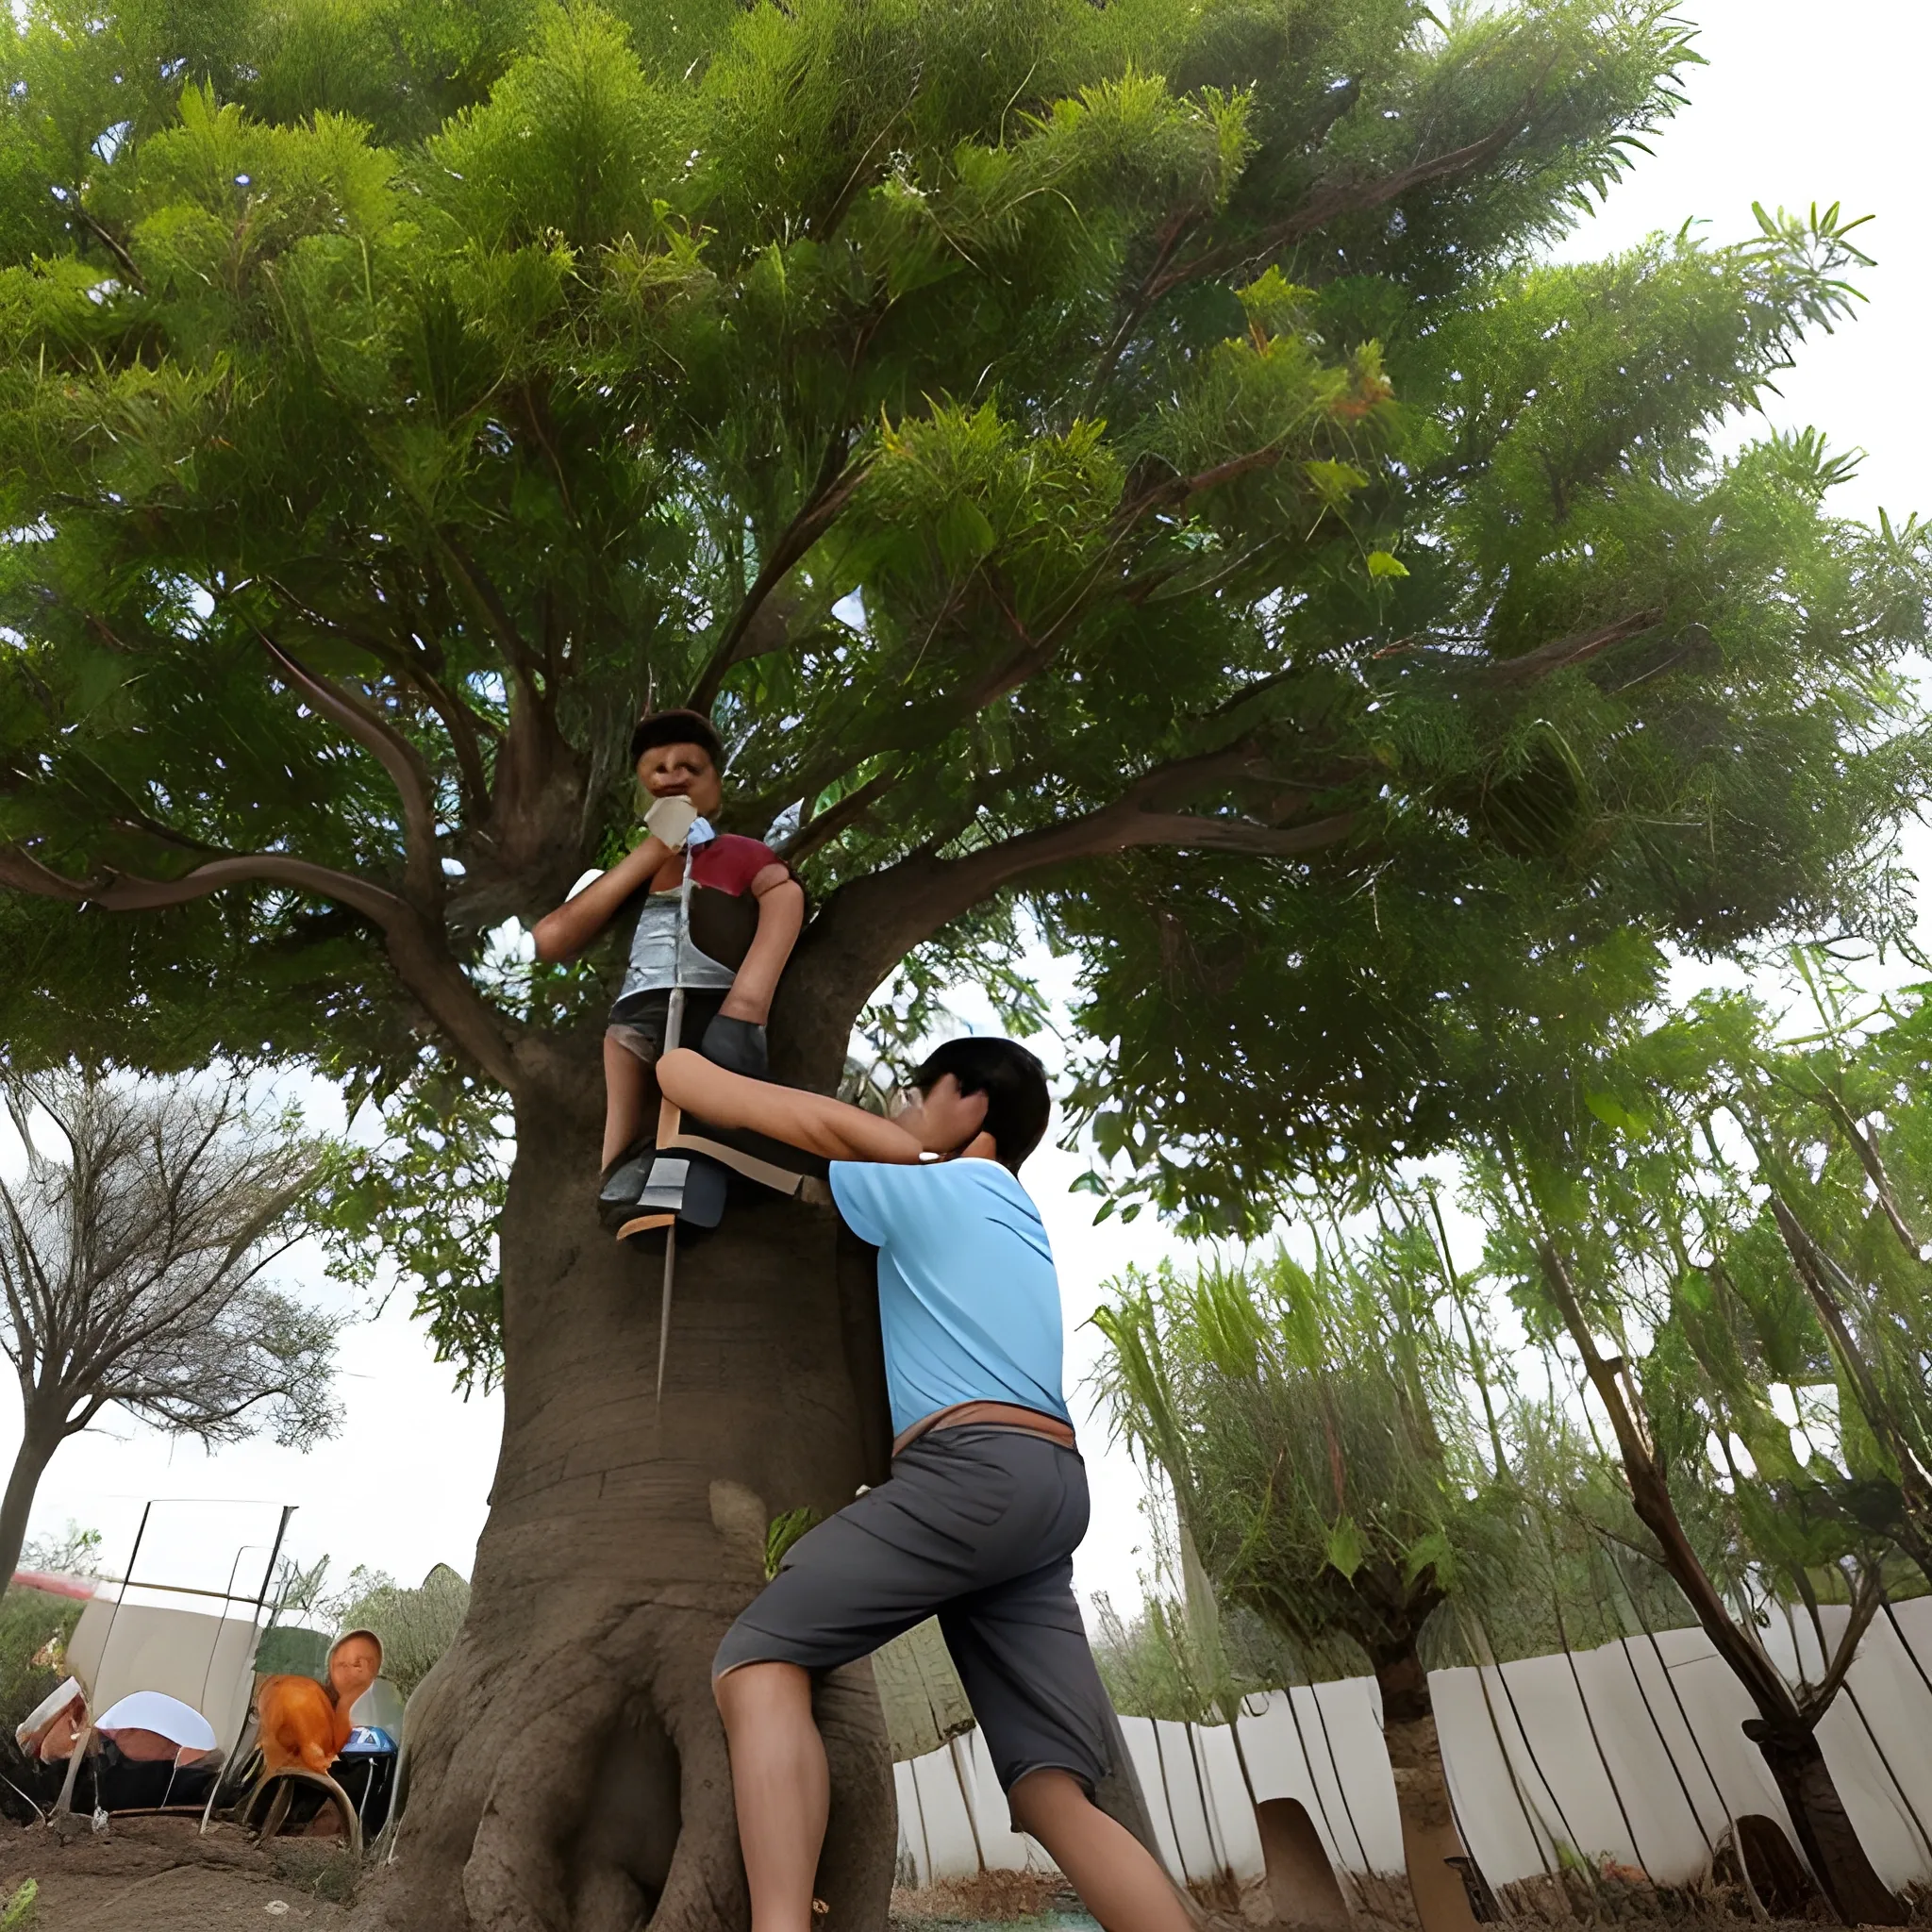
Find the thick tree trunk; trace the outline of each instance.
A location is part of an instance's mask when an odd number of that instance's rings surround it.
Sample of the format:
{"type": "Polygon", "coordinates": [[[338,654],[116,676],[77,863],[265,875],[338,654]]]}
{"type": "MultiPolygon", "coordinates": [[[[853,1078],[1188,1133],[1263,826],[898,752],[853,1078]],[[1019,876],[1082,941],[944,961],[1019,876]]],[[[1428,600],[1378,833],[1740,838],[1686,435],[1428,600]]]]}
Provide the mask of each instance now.
{"type": "Polygon", "coordinates": [[[0,1591],[7,1587],[18,1566],[38,1487],[51,1458],[63,1438],[62,1430],[41,1422],[28,1410],[22,1439],[0,1505],[0,1591]]]}
{"type": "Polygon", "coordinates": [[[1396,1790],[1407,1875],[1423,1932],[1474,1932],[1476,1924],[1461,1872],[1448,1860],[1468,1857],[1455,1824],[1426,1674],[1413,1646],[1398,1654],[1375,1658],[1375,1675],[1382,1701],[1385,1741],[1396,1790]]]}
{"type": "Polygon", "coordinates": [[[1908,1922],[1907,1908],[1875,1874],[1844,1807],[1813,1730],[1806,1727],[1775,1726],[1759,1719],[1744,1724],[1773,1774],[1798,1834],[1802,1849],[1827,1897],[1848,1924],[1899,1925],[1908,1922]]]}
{"type": "MultiPolygon", "coordinates": [[[[748,1921],[724,1736],[709,1694],[709,1662],[725,1627],[761,1585],[765,1527],[774,1513],[808,1504],[829,1512],[882,1474],[886,1432],[870,1253],[841,1235],[833,1212],[747,1191],[714,1234],[681,1245],[662,1412],[653,1399],[661,1246],[639,1252],[601,1234],[595,1222],[596,1125],[578,1099],[520,1104],[517,1154],[503,1224],[506,1431],[463,1633],[411,1705],[403,1814],[392,1860],[364,1890],[354,1923],[401,1932],[727,1932],[748,1921]]],[[[891,1764],[869,1662],[823,1688],[819,1713],[833,1768],[832,1821],[818,1886],[834,1927],[884,1926],[896,1845],[891,1764]]]]}

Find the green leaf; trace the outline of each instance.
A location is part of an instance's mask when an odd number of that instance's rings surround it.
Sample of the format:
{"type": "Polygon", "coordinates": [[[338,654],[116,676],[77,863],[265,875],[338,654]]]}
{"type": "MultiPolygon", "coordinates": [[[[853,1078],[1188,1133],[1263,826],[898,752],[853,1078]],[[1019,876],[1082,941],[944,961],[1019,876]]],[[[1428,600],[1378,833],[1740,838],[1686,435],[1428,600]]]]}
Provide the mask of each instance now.
{"type": "Polygon", "coordinates": [[[1618,1132],[1640,1138],[1646,1136],[1650,1130],[1649,1123],[1642,1117],[1627,1108],[1612,1093],[1593,1091],[1586,1094],[1585,1103],[1591,1112],[1599,1120],[1618,1132]]]}
{"type": "Polygon", "coordinates": [[[1303,472],[1314,488],[1318,496],[1329,507],[1339,508],[1344,506],[1353,493],[1366,487],[1370,480],[1367,473],[1347,462],[1324,458],[1306,461],[1303,465],[1303,472]]]}
{"type": "Polygon", "coordinates": [[[1361,1530],[1353,1516],[1344,1514],[1329,1529],[1325,1542],[1324,1555],[1326,1563],[1346,1579],[1352,1580],[1364,1562],[1365,1545],[1361,1530]]]}
{"type": "Polygon", "coordinates": [[[764,1558],[765,1576],[768,1581],[775,1577],[790,1548],[824,1519],[824,1513],[812,1506],[804,1506],[781,1513],[770,1521],[766,1536],[764,1558]]]}
{"type": "Polygon", "coordinates": [[[1455,1551],[1445,1531],[1439,1529],[1426,1533],[1408,1548],[1404,1557],[1403,1574],[1405,1583],[1412,1586],[1425,1570],[1433,1569],[1437,1583],[1445,1590],[1453,1588],[1456,1580],[1455,1551]]]}
{"type": "Polygon", "coordinates": [[[1407,578],[1411,573],[1391,553],[1383,549],[1370,552],[1366,559],[1367,572],[1372,579],[1407,578]]]}
{"type": "Polygon", "coordinates": [[[956,501],[941,513],[934,526],[934,536],[948,571],[958,576],[992,551],[996,539],[992,524],[975,503],[962,499],[956,501]]]}

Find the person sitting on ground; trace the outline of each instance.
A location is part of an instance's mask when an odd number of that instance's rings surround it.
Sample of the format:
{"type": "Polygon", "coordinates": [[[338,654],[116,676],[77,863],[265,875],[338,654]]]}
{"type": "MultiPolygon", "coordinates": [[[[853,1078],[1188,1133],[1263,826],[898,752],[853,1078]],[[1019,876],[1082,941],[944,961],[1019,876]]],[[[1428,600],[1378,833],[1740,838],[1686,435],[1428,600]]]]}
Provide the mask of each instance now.
{"type": "Polygon", "coordinates": [[[371,1631],[360,1629],[344,1633],[328,1651],[326,1685],[299,1674],[272,1675],[263,1680],[257,1693],[259,1744],[266,1774],[296,1768],[325,1775],[350,1738],[353,1707],[380,1673],[383,1654],[380,1640],[371,1631]]]}
{"type": "Polygon", "coordinates": [[[632,735],[629,758],[650,804],[644,839],[625,858],[541,920],[533,931],[539,959],[573,960],[614,922],[635,912],[627,966],[605,1036],[606,1114],[599,1213],[613,1228],[629,1218],[651,1169],[657,1094],[652,1070],[663,1051],[671,991],[679,983],[688,989],[680,1037],[720,1065],[759,1080],[768,1074],[766,1026],[774,995],[804,922],[805,895],[784,862],[763,841],[712,831],[708,822],[722,808],[722,744],[710,721],[691,710],[670,710],[641,719],[632,735]],[[690,928],[679,957],[679,901],[689,844],[692,884],[690,928]]]}
{"type": "Polygon", "coordinates": [[[1043,1224],[1017,1173],[1046,1129],[1051,1101],[1039,1059],[1011,1041],[967,1038],[939,1048],[915,1074],[909,1104],[891,1121],[817,1094],[744,1079],[685,1050],[663,1055],[657,1076],[667,1099],[724,1126],[747,1128],[829,1158],[831,1193],[852,1231],[877,1248],[880,1314],[895,1441],[891,1477],[795,1541],[774,1578],[725,1635],[713,1664],[714,1690],[727,1738],[754,1932],[808,1932],[829,1803],[828,1761],[810,1710],[813,1674],[854,1661],[936,1613],[1019,1828],[1041,1841],[1108,1932],[1189,1932],[1190,1917],[1154,1855],[1092,1800],[1112,1764],[1114,1725],[1072,1588],[1072,1554],[1088,1527],[1087,1480],[1061,1391],[1062,1329],[1057,1275],[1043,1224]]]}

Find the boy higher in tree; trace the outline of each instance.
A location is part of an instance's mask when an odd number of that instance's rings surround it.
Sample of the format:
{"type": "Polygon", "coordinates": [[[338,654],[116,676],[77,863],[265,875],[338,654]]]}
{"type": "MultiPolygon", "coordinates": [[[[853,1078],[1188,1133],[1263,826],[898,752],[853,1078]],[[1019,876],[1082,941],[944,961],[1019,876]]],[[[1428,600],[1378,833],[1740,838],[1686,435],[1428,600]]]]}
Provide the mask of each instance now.
{"type": "Polygon", "coordinates": [[[681,1037],[719,1065],[758,1080],[768,1072],[765,1029],[774,994],[804,922],[805,895],[783,861],[759,840],[714,832],[709,822],[722,807],[722,746],[711,722],[691,710],[671,710],[642,718],[633,732],[629,753],[641,789],[650,799],[642,842],[536,924],[537,958],[560,962],[576,957],[614,922],[634,919],[627,966],[607,1029],[603,1052],[607,1096],[599,1215],[613,1228],[629,1218],[649,1175],[658,1097],[653,1072],[664,1049],[671,991],[679,985],[687,989],[681,1037]],[[682,928],[681,891],[687,861],[692,870],[689,930],[682,928]]]}
{"type": "Polygon", "coordinates": [[[667,1099],[725,1128],[746,1128],[830,1160],[830,1191],[846,1224],[878,1251],[879,1307],[895,1439],[891,1477],[795,1542],[778,1574],[726,1634],[714,1663],[714,1689],[726,1731],[755,1932],[808,1932],[829,1799],[828,1762],[811,1714],[811,1674],[856,1660],[936,1613],[1020,1828],[1042,1843],[1108,1932],[1190,1932],[1187,1911],[1152,1854],[1091,1799],[1111,1766],[1113,1724],[1072,1589],[1072,1555],[1089,1524],[1087,1482],[1061,1391],[1062,1339],[1058,1287],[1045,1229],[1016,1172],[1045,1131],[1051,1104],[1040,1061],[1010,1041],[967,1038],[940,1048],[916,1074],[908,1105],[891,1122],[821,1095],[745,1079],[689,1051],[665,1054],[658,1076],[667,1099]]]}

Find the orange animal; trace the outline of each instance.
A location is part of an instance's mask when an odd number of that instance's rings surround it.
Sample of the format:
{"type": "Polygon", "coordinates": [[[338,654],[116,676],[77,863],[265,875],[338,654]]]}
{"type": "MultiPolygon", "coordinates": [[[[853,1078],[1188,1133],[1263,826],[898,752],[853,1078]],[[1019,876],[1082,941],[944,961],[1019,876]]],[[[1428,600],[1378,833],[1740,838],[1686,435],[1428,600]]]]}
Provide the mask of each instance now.
{"type": "Polygon", "coordinates": [[[275,1675],[264,1680],[258,1694],[259,1739],[266,1772],[273,1774],[294,1766],[325,1774],[347,1740],[351,1727],[347,1710],[335,1702],[327,1686],[302,1675],[275,1675]]]}
{"type": "Polygon", "coordinates": [[[271,1774],[293,1767],[325,1774],[351,1735],[351,1707],[379,1672],[382,1653],[378,1640],[371,1632],[354,1631],[340,1639],[329,1654],[327,1685],[303,1675],[275,1675],[263,1679],[257,1695],[259,1741],[265,1772],[271,1774]]]}

